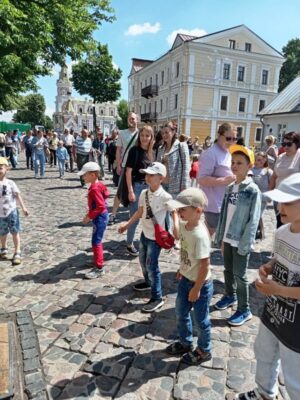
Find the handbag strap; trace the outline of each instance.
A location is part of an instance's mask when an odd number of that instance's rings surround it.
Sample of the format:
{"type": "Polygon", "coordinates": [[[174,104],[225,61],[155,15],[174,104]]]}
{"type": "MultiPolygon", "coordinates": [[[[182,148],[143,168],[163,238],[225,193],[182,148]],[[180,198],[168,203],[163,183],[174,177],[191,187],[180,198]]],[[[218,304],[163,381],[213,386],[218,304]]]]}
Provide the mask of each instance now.
{"type": "Polygon", "coordinates": [[[123,154],[121,164],[122,165],[124,158],[127,152],[130,148],[131,145],[133,141],[136,137],[138,133],[138,132],[137,130],[130,140],[123,154]]]}
{"type": "Polygon", "coordinates": [[[149,188],[146,192],[145,196],[146,208],[146,219],[153,219],[154,217],[150,204],[149,199],[149,188]]]}

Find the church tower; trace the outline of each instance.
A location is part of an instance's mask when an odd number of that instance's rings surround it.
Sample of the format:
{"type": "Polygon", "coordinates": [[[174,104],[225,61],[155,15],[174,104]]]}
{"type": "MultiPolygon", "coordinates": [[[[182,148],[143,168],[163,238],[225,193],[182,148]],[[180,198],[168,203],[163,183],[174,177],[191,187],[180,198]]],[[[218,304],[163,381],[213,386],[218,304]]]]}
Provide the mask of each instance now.
{"type": "Polygon", "coordinates": [[[72,84],[68,76],[68,69],[66,65],[62,65],[59,75],[59,78],[56,83],[57,87],[57,94],[55,102],[56,108],[56,113],[58,113],[62,111],[62,106],[66,101],[70,100],[72,92],[72,84]]]}

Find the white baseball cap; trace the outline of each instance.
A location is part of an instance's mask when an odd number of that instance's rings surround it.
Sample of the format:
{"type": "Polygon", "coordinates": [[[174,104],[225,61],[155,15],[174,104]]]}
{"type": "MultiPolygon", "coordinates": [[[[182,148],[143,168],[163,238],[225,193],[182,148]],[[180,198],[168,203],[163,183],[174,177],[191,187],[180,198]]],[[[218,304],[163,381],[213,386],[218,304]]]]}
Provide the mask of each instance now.
{"type": "Polygon", "coordinates": [[[171,200],[166,203],[170,208],[175,209],[191,206],[196,208],[200,207],[202,208],[207,206],[208,202],[207,198],[205,194],[201,189],[195,188],[188,188],[179,193],[175,200],[171,200]]]}
{"type": "Polygon", "coordinates": [[[166,177],[167,173],[166,168],[162,163],[158,162],[153,162],[150,166],[145,169],[140,169],[139,172],[151,175],[156,175],[156,174],[166,177]]]}
{"type": "Polygon", "coordinates": [[[100,167],[98,163],[94,162],[88,162],[84,164],[82,168],[77,174],[78,176],[82,176],[83,175],[87,172],[95,172],[100,171],[100,167]]]}
{"type": "Polygon", "coordinates": [[[289,203],[300,199],[300,173],[294,173],[285,179],[280,183],[276,189],[269,191],[265,192],[263,195],[277,202],[282,203],[289,203]]]}

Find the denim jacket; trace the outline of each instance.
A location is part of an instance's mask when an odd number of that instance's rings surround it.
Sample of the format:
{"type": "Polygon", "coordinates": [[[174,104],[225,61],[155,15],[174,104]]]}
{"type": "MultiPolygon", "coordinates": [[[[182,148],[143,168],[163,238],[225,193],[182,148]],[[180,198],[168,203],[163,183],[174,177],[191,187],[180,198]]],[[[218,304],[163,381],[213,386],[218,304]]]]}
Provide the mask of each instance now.
{"type": "MultiPolygon", "coordinates": [[[[256,232],[261,214],[261,193],[257,185],[253,182],[252,178],[248,177],[239,185],[239,194],[236,209],[233,216],[227,231],[227,238],[229,238],[238,241],[238,253],[241,255],[246,255],[251,251],[251,246],[255,239],[256,232]]],[[[226,187],[225,194],[223,201],[214,243],[215,243],[219,248],[223,239],[226,223],[228,203],[229,196],[233,189],[234,183],[233,183],[226,187]]]]}

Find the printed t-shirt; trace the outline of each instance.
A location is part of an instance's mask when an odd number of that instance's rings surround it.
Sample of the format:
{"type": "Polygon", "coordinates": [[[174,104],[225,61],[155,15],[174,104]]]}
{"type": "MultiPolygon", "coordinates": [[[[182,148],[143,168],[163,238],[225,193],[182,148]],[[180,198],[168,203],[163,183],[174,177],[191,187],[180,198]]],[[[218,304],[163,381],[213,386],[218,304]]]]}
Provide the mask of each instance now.
{"type": "MultiPolygon", "coordinates": [[[[214,144],[211,148],[203,152],[200,158],[201,167],[199,173],[199,178],[206,177],[217,177],[215,178],[230,176],[232,175],[231,166],[231,156],[229,151],[223,150],[218,144],[214,144]]],[[[207,196],[208,201],[208,205],[205,211],[210,212],[216,213],[220,213],[221,207],[225,192],[225,186],[201,186],[201,188],[207,196]]]]}
{"type": "MultiPolygon", "coordinates": [[[[295,299],[273,295],[266,297],[264,310],[261,318],[263,323],[285,346],[294,351],[300,353],[300,342],[299,338],[300,326],[300,301],[295,299]]],[[[279,228],[275,234],[275,242],[274,257],[276,261],[272,271],[272,279],[279,284],[288,287],[300,287],[300,233],[294,233],[290,231],[291,224],[286,224],[279,228]]]]}
{"type": "Polygon", "coordinates": [[[238,241],[233,240],[226,237],[232,218],[235,212],[239,194],[239,184],[235,184],[234,183],[232,192],[229,194],[227,211],[225,229],[224,234],[223,241],[229,244],[234,247],[238,247],[238,241]]]}
{"type": "Polygon", "coordinates": [[[20,192],[16,184],[11,180],[5,178],[1,183],[0,181],[0,218],[6,217],[13,211],[17,208],[16,199],[16,194],[20,192]]]}
{"type": "MultiPolygon", "coordinates": [[[[186,222],[180,222],[180,239],[181,243],[180,256],[180,272],[183,276],[192,281],[195,282],[197,278],[199,269],[199,260],[209,258],[211,249],[210,244],[211,241],[209,233],[204,223],[200,221],[198,226],[190,231],[185,228],[186,222]]],[[[210,270],[206,278],[207,280],[211,275],[210,270]]]]}
{"type": "Polygon", "coordinates": [[[160,186],[154,193],[149,189],[144,189],[141,193],[139,200],[139,207],[143,207],[143,212],[141,220],[141,224],[142,230],[146,238],[153,240],[155,240],[154,226],[151,218],[147,218],[147,210],[145,197],[148,190],[149,202],[152,212],[160,226],[165,227],[165,222],[167,210],[166,202],[173,198],[169,193],[168,193],[160,186]]]}

